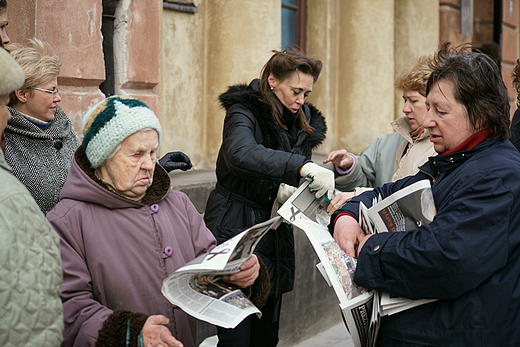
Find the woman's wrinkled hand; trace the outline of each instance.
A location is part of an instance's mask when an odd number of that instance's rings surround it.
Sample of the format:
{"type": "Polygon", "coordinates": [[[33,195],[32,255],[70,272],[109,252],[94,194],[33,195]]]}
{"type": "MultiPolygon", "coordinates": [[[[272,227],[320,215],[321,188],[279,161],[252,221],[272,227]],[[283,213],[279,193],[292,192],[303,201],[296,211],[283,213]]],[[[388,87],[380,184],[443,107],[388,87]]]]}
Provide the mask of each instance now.
{"type": "Polygon", "coordinates": [[[241,271],[230,275],[223,276],[224,281],[235,285],[241,288],[245,288],[250,287],[254,283],[257,278],[259,273],[260,265],[257,256],[253,253],[240,267],[241,271]]]}
{"type": "Polygon", "coordinates": [[[337,194],[331,201],[327,207],[327,212],[330,216],[331,215],[338,209],[342,207],[345,203],[351,200],[357,194],[354,192],[343,192],[338,194],[337,194]]]}
{"type": "Polygon", "coordinates": [[[169,329],[165,325],[169,324],[169,319],[162,315],[153,315],[148,317],[142,329],[143,337],[144,347],[183,347],[183,344],[174,337],[172,335],[169,329]]]}

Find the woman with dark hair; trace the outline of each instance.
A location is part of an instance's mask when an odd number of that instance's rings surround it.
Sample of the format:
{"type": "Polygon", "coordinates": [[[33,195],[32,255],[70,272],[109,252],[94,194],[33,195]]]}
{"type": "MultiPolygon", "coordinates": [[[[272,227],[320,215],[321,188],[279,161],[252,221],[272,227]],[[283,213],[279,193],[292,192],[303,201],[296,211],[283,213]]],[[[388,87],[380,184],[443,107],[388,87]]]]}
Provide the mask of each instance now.
{"type": "MultiPolygon", "coordinates": [[[[206,224],[220,243],[230,238],[246,228],[268,219],[278,191],[281,196],[288,186],[298,186],[302,176],[312,178],[310,186],[317,199],[324,198],[330,202],[334,187],[334,173],[311,162],[312,149],[321,144],[325,137],[326,127],[324,118],[314,106],[306,103],[306,98],[310,94],[322,68],[321,61],[310,58],[295,50],[275,52],[263,68],[260,79],[255,79],[248,85],[234,85],[220,96],[220,102],[226,110],[222,144],[218,155],[216,171],[218,184],[209,197],[204,217],[206,224]]],[[[263,237],[255,251],[270,271],[271,287],[267,303],[261,308],[263,317],[250,316],[234,329],[218,328],[219,346],[245,347],[250,346],[276,346],[278,338],[279,319],[282,293],[292,290],[294,278],[294,243],[292,229],[285,223],[276,230],[271,230],[263,237]]]]}
{"type": "Polygon", "coordinates": [[[349,255],[358,257],[354,281],[364,287],[412,299],[434,299],[438,300],[382,318],[377,346],[516,346],[520,345],[520,249],[520,177],[520,154],[509,141],[509,107],[507,91],[497,66],[487,55],[451,50],[446,47],[437,53],[434,70],[428,81],[426,102],[428,111],[423,124],[430,132],[430,140],[439,156],[430,158],[417,174],[383,186],[354,198],[332,216],[331,228],[335,239],[349,255]],[[431,183],[437,214],[431,223],[410,231],[364,235],[357,221],[360,201],[370,208],[374,196],[385,197],[418,181],[428,179],[431,183]]]}

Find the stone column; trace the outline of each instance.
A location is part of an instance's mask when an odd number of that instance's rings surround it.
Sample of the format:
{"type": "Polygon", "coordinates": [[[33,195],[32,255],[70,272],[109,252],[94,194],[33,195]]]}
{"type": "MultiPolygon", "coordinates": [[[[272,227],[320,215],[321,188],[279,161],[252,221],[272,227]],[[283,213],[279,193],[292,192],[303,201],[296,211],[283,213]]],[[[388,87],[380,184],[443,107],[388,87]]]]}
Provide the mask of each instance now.
{"type": "Polygon", "coordinates": [[[205,52],[206,70],[205,88],[199,96],[203,106],[201,110],[206,116],[204,133],[202,135],[206,141],[205,146],[208,160],[214,165],[221,142],[222,136],[222,127],[225,113],[218,103],[218,96],[226,90],[229,85],[240,83],[248,83],[253,79],[259,77],[261,69],[272,54],[271,50],[275,49],[279,50],[281,43],[281,4],[280,0],[244,1],[213,0],[206,2],[207,12],[205,16],[207,23],[205,35],[206,39],[206,48],[205,52]]]}
{"type": "Polygon", "coordinates": [[[155,89],[161,100],[161,123],[164,133],[169,135],[163,137],[161,145],[161,153],[180,150],[189,155],[195,168],[207,166],[207,156],[204,150],[205,137],[204,132],[206,119],[205,112],[204,70],[205,60],[205,22],[206,6],[203,0],[197,6],[197,12],[193,13],[163,9],[162,19],[161,48],[161,82],[155,89]]]}
{"type": "MultiPolygon", "coordinates": [[[[421,1],[409,0],[395,0],[395,43],[394,47],[395,53],[395,75],[397,75],[404,67],[408,61],[422,55],[433,54],[438,47],[439,39],[439,0],[425,0],[421,1]]],[[[403,115],[402,111],[403,105],[402,94],[401,90],[396,89],[395,93],[395,118],[403,115]]]]}
{"type": "Polygon", "coordinates": [[[322,113],[325,116],[328,128],[327,137],[324,143],[314,152],[322,154],[326,154],[335,149],[335,137],[338,119],[335,115],[339,111],[337,99],[338,84],[342,77],[336,72],[339,65],[343,63],[343,59],[338,55],[339,49],[337,41],[342,34],[340,28],[341,21],[338,14],[340,6],[339,1],[319,0],[307,1],[308,8],[307,35],[307,55],[322,60],[323,66],[322,71],[318,80],[315,84],[308,101],[316,106],[322,113]]]}
{"type": "Polygon", "coordinates": [[[114,27],[115,82],[116,86],[116,94],[127,95],[137,98],[144,102],[160,117],[160,110],[159,97],[153,92],[153,88],[159,83],[160,51],[160,27],[162,0],[150,0],[146,1],[134,0],[119,0],[114,27]]]}
{"type": "Polygon", "coordinates": [[[329,129],[329,134],[333,134],[339,147],[343,147],[355,153],[359,153],[376,138],[391,131],[390,123],[394,117],[394,91],[393,87],[394,71],[394,0],[374,0],[369,2],[362,0],[342,1],[339,8],[338,43],[337,89],[336,96],[335,128],[329,129]]]}

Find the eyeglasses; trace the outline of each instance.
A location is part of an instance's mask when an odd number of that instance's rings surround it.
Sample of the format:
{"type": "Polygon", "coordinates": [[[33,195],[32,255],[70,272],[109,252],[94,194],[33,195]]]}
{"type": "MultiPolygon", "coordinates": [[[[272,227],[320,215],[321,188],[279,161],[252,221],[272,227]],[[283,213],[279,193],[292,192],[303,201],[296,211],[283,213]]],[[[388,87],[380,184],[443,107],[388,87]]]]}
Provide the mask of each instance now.
{"type": "Polygon", "coordinates": [[[53,96],[57,94],[59,91],[59,89],[55,89],[51,90],[39,88],[34,87],[30,89],[32,89],[42,91],[53,95],[53,96]]]}

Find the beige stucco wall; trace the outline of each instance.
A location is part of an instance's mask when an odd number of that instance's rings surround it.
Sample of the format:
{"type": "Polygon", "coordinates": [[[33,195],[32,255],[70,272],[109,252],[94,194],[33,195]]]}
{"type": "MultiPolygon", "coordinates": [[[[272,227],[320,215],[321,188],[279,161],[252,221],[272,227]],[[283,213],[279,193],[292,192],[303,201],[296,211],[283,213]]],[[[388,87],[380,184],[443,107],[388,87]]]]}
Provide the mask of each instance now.
{"type": "Polygon", "coordinates": [[[194,1],[198,9],[197,14],[189,14],[167,10],[163,10],[162,83],[157,90],[161,98],[162,114],[162,123],[168,136],[164,139],[161,151],[182,150],[189,154],[196,168],[214,167],[222,136],[222,126],[225,113],[220,107],[217,101],[218,95],[225,91],[227,86],[238,83],[248,83],[259,75],[262,67],[271,55],[271,50],[280,48],[281,17],[279,0],[251,1],[237,1],[220,0],[204,1],[194,1]]]}
{"type": "Polygon", "coordinates": [[[338,61],[336,72],[338,78],[336,98],[337,108],[335,115],[335,127],[329,130],[329,136],[336,146],[345,148],[357,154],[376,138],[390,131],[389,123],[394,117],[394,92],[392,86],[394,71],[394,1],[386,0],[376,0],[368,2],[363,0],[353,0],[341,2],[338,13],[340,18],[337,26],[338,34],[338,61]],[[373,23],[367,27],[366,23],[373,23]]]}
{"type": "Polygon", "coordinates": [[[337,41],[341,34],[339,24],[341,21],[338,13],[340,5],[338,1],[322,0],[308,1],[307,55],[322,60],[323,66],[322,71],[318,80],[315,84],[308,101],[316,106],[322,113],[325,116],[328,128],[328,133],[325,142],[315,152],[325,154],[335,147],[334,136],[330,136],[336,128],[337,120],[335,116],[338,109],[338,82],[341,78],[337,75],[337,69],[341,61],[338,56],[339,49],[337,41]]]}
{"type": "MultiPolygon", "coordinates": [[[[399,73],[408,61],[422,55],[433,54],[438,47],[439,39],[439,0],[425,0],[421,1],[411,0],[395,0],[395,25],[394,29],[395,37],[395,43],[394,47],[395,55],[394,70],[395,74],[399,73]]],[[[402,111],[403,103],[401,90],[396,90],[395,99],[395,113],[396,117],[403,115],[402,111]]]]}
{"type": "MultiPolygon", "coordinates": [[[[323,60],[324,67],[309,99],[325,115],[328,126],[327,140],[316,152],[323,155],[336,148],[346,148],[357,154],[377,137],[392,131],[389,122],[401,114],[401,98],[393,86],[395,74],[412,57],[433,52],[437,45],[439,30],[438,0],[391,0],[353,0],[345,1],[316,0],[308,2],[307,55],[323,60]]],[[[161,100],[161,119],[166,134],[161,151],[182,150],[189,154],[196,168],[210,168],[214,166],[221,140],[224,113],[217,101],[218,96],[231,84],[248,82],[259,75],[260,70],[271,54],[270,50],[280,48],[281,14],[279,0],[268,0],[259,2],[218,0],[195,0],[198,11],[195,15],[163,9],[162,24],[161,84],[155,89],[161,100]]]]}
{"type": "Polygon", "coordinates": [[[205,156],[204,150],[205,108],[205,94],[204,90],[205,82],[204,67],[205,51],[204,47],[205,39],[205,22],[204,15],[206,8],[203,1],[197,1],[199,12],[195,14],[185,13],[162,9],[162,29],[160,83],[154,91],[160,96],[161,104],[161,122],[164,134],[161,149],[162,154],[174,150],[181,150],[189,154],[196,167],[201,167],[200,163],[205,156]]]}

